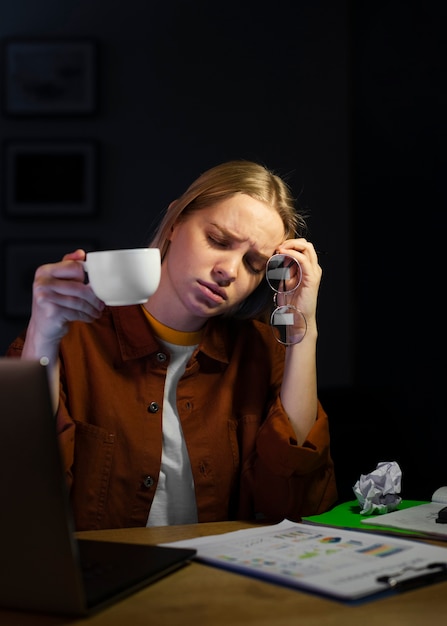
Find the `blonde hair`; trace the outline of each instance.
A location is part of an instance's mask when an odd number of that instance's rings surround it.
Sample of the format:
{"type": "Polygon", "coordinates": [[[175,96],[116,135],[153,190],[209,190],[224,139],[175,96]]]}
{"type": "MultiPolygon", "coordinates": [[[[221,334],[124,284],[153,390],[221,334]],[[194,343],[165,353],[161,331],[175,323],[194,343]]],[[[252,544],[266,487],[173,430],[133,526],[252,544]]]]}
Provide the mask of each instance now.
{"type": "MultiPolygon", "coordinates": [[[[211,206],[221,200],[237,193],[245,194],[265,204],[278,212],[284,224],[284,239],[304,236],[306,225],[304,216],[296,211],[295,200],[287,183],[275,173],[259,163],[245,160],[233,160],[216,166],[202,173],[186,190],[181,196],[170,204],[155,233],[150,246],[159,248],[163,259],[168,249],[171,230],[175,223],[191,213],[211,206]]],[[[239,317],[263,317],[271,300],[270,291],[264,280],[247,299],[239,306],[237,311],[232,311],[232,315],[239,317]]]]}

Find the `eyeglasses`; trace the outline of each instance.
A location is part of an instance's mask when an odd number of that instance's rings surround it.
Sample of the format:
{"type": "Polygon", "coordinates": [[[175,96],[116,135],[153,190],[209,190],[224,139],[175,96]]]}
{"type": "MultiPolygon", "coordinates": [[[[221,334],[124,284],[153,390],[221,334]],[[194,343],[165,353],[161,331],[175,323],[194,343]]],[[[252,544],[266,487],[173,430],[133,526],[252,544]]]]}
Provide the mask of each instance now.
{"type": "Polygon", "coordinates": [[[275,307],[270,318],[270,324],[275,338],[278,342],[287,346],[296,344],[302,341],[307,331],[307,323],[304,314],[294,306],[287,303],[287,295],[291,294],[297,290],[301,283],[302,277],[302,270],[298,261],[293,257],[282,254],[274,254],[266,263],[266,279],[271,289],[275,292],[273,299],[275,307]]]}

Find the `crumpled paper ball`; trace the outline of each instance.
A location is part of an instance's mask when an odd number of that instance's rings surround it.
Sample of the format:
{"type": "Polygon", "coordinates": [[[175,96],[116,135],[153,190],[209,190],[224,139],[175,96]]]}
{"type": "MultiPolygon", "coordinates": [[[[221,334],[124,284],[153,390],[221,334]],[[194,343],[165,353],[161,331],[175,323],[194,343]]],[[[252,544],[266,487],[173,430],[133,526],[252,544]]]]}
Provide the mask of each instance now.
{"type": "Polygon", "coordinates": [[[379,514],[387,513],[396,510],[402,499],[399,495],[401,491],[401,481],[402,473],[398,463],[394,462],[379,462],[375,470],[368,474],[360,476],[353,489],[357,499],[362,508],[361,515],[379,514]]]}

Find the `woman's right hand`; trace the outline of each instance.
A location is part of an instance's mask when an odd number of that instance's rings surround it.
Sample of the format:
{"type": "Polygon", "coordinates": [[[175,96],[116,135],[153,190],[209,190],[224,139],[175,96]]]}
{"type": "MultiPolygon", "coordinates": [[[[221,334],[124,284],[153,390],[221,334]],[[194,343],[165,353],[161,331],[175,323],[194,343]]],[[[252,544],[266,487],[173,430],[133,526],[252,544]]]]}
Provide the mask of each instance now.
{"type": "Polygon", "coordinates": [[[86,255],[84,250],[79,249],[64,256],[62,261],[41,266],[36,270],[33,285],[32,310],[22,357],[27,358],[35,358],[40,359],[45,356],[50,361],[57,359],[58,348],[61,339],[67,333],[70,321],[92,322],[100,316],[104,308],[104,303],[96,297],[89,284],[85,284],[85,274],[83,266],[79,261],[83,261],[86,255]]]}

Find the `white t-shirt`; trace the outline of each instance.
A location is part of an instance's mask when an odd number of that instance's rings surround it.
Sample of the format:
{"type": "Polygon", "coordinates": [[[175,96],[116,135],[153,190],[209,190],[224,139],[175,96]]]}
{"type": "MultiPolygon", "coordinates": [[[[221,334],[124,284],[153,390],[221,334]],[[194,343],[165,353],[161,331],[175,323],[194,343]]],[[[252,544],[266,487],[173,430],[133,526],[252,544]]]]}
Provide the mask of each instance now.
{"type": "Polygon", "coordinates": [[[162,453],[160,475],[153,503],[147,521],[146,526],[184,524],[197,523],[197,511],[194,484],[189,457],[185,442],[177,409],[177,384],[184,372],[186,365],[196,346],[187,346],[177,345],[162,341],[171,355],[165,383],[163,406],[162,443],[162,453]]]}

